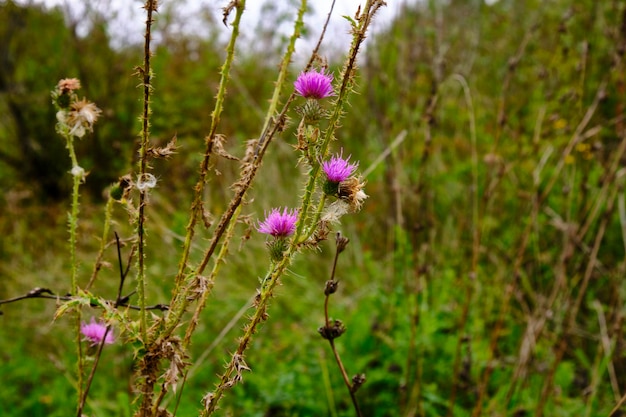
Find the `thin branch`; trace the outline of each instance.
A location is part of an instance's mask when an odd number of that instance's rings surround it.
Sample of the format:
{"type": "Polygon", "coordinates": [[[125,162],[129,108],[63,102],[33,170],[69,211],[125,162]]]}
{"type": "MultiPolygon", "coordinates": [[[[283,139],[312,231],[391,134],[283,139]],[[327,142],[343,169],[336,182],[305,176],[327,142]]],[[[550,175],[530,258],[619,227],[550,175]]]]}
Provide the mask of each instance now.
{"type": "MultiPolygon", "coordinates": [[[[60,301],[70,301],[74,299],[74,297],[70,295],[61,296],[57,295],[49,289],[37,287],[23,295],[8,299],[0,300],[0,305],[4,304],[8,304],[26,299],[31,299],[35,298],[48,299],[60,301]]],[[[125,307],[134,310],[141,310],[140,306],[128,304],[128,296],[125,296],[117,306],[120,307],[125,307]]],[[[165,311],[169,310],[169,306],[166,304],[157,304],[150,306],[145,306],[146,310],[156,310],[165,311]]],[[[110,300],[106,300],[107,303],[115,306],[116,301],[110,300]]],[[[91,303],[90,307],[98,307],[98,304],[91,303]]]]}

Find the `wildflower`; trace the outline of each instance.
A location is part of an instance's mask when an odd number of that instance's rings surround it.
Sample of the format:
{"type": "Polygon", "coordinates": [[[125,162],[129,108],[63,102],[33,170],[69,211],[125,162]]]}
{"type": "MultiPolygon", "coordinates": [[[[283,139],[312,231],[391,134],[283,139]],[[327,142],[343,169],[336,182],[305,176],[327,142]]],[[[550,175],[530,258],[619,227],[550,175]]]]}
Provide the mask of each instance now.
{"type": "Polygon", "coordinates": [[[326,74],[324,70],[320,72],[314,71],[301,72],[294,84],[296,93],[306,98],[320,99],[335,95],[332,86],[333,76],[330,74],[326,74]]]}
{"type": "Polygon", "coordinates": [[[350,157],[343,158],[343,148],[340,153],[335,155],[329,160],[322,163],[322,167],[327,179],[323,186],[324,193],[328,195],[338,195],[340,183],[347,180],[354,172],[358,166],[358,163],[353,164],[349,162],[350,157]]]}
{"type": "Polygon", "coordinates": [[[110,344],[114,343],[114,338],[112,333],[106,331],[106,326],[100,323],[97,323],[93,317],[92,318],[90,324],[82,323],[81,326],[81,333],[85,336],[85,340],[89,341],[92,345],[96,345],[101,344],[104,338],[104,344],[110,344]]]}
{"type": "Polygon", "coordinates": [[[57,114],[57,119],[67,124],[70,129],[69,134],[80,138],[83,137],[87,130],[92,130],[94,124],[97,120],[101,113],[101,110],[93,103],[83,99],[84,100],[77,101],[71,104],[71,109],[67,115],[61,115],[57,114]]]}
{"type": "Polygon", "coordinates": [[[352,175],[357,167],[358,167],[358,163],[354,164],[349,163],[350,156],[344,159],[342,155],[343,148],[340,153],[334,156],[329,160],[323,163],[322,167],[327,177],[328,181],[332,182],[337,183],[344,181],[352,175]]]}
{"type": "Polygon", "coordinates": [[[295,227],[297,219],[297,210],[288,211],[286,207],[281,214],[280,209],[274,208],[266,217],[265,221],[259,224],[257,228],[259,232],[271,235],[275,237],[286,237],[292,235],[295,231],[295,227]]]}

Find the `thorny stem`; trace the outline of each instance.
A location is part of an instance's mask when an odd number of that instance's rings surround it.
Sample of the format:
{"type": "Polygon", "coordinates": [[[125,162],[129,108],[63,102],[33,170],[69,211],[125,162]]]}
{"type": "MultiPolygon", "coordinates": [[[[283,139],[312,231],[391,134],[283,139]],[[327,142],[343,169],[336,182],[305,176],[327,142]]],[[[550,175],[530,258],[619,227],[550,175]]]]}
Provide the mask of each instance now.
{"type": "MultiPolygon", "coordinates": [[[[224,262],[225,257],[228,253],[228,248],[233,236],[236,223],[235,222],[231,222],[226,232],[225,237],[220,250],[215,261],[213,268],[210,275],[207,280],[207,290],[203,291],[198,302],[196,309],[187,329],[184,340],[183,346],[187,347],[190,343],[192,334],[194,331],[198,323],[200,314],[204,308],[214,282],[221,266],[224,262]]],[[[235,216],[238,216],[242,206],[239,206],[236,211],[235,216]]]]}
{"type": "MultiPolygon", "coordinates": [[[[71,280],[71,286],[70,293],[76,295],[78,291],[78,280],[77,282],[78,268],[76,254],[78,217],[79,209],[79,188],[83,177],[76,174],[72,174],[73,182],[71,212],[68,219],[69,232],[70,236],[69,240],[70,248],[71,280]]],[[[81,398],[83,394],[83,378],[84,360],[81,342],[81,334],[80,330],[81,322],[81,311],[78,307],[75,314],[75,340],[77,348],[77,389],[78,397],[81,398]]],[[[73,137],[68,132],[64,132],[66,142],[66,146],[69,152],[73,168],[79,166],[77,160],[73,143],[73,137]]]]}
{"type": "Polygon", "coordinates": [[[264,280],[265,285],[261,286],[260,292],[255,303],[255,308],[254,313],[245,327],[243,336],[239,339],[239,344],[236,351],[227,365],[218,385],[215,390],[204,397],[204,401],[205,407],[201,415],[203,417],[208,417],[215,411],[219,402],[228,388],[232,387],[235,383],[241,379],[241,364],[243,354],[247,348],[258,325],[262,322],[266,320],[266,310],[269,299],[273,295],[273,290],[280,277],[288,266],[295,251],[295,246],[293,242],[287,252],[280,261],[275,264],[273,269],[268,273],[264,280]],[[238,373],[235,377],[231,377],[234,372],[238,373]]]}
{"type": "MultiPolygon", "coordinates": [[[[151,112],[150,105],[152,89],[151,80],[151,28],[153,21],[153,13],[157,8],[156,0],[147,0],[144,6],[147,14],[145,34],[144,53],[144,63],[143,68],[139,69],[143,85],[143,112],[141,118],[142,124],[139,166],[140,170],[140,179],[146,174],[148,167],[148,152],[150,129],[150,120],[151,112]]],[[[138,244],[138,254],[137,289],[140,308],[140,330],[144,345],[149,342],[147,332],[146,289],[147,284],[145,277],[145,232],[144,228],[145,218],[145,209],[148,190],[140,190],[139,210],[137,226],[138,244]]]]}
{"type": "MultiPolygon", "coordinates": [[[[150,122],[151,110],[150,105],[152,89],[151,80],[152,73],[151,64],[151,29],[153,21],[153,14],[157,9],[157,0],[146,0],[144,7],[146,11],[144,53],[143,67],[138,68],[137,72],[142,82],[143,88],[143,109],[141,117],[142,126],[141,135],[141,142],[139,152],[139,178],[144,179],[148,169],[148,153],[150,130],[150,122]]],[[[140,336],[145,352],[149,351],[150,341],[148,337],[148,325],[146,303],[146,292],[147,284],[145,274],[145,212],[147,201],[148,188],[140,189],[137,225],[138,248],[137,259],[137,288],[140,310],[139,316],[140,330],[140,336]]],[[[150,373],[148,357],[143,357],[138,371],[143,379],[142,385],[139,389],[141,393],[141,402],[139,414],[147,417],[154,393],[154,379],[150,373]]]]}

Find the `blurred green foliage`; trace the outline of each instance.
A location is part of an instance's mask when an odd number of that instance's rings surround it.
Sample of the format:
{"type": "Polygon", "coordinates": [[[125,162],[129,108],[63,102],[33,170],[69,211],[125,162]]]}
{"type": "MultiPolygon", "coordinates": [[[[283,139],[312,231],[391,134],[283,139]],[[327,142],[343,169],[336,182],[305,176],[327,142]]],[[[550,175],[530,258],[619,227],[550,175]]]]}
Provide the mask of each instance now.
{"type": "MultiPolygon", "coordinates": [[[[352,241],[340,262],[340,291],[332,298],[331,311],[349,330],[337,343],[349,373],[366,372],[368,380],[357,395],[367,416],[392,416],[470,416],[476,405],[485,373],[488,369],[482,415],[534,416],[547,380],[553,376],[545,416],[606,416],[624,392],[626,365],[624,330],[624,207],[599,204],[597,217],[592,205],[606,200],[604,189],[624,195],[612,165],[624,139],[626,4],[616,0],[497,1],[490,6],[479,0],[432,1],[406,6],[390,26],[371,36],[361,61],[357,90],[336,142],[369,172],[364,211],[344,220],[342,230],[352,241]],[[598,236],[597,263],[584,293],[579,292],[598,236]],[[580,293],[583,300],[573,328],[567,328],[568,313],[580,293]],[[584,138],[565,155],[571,139],[589,116],[578,136],[584,138]],[[390,153],[380,164],[370,167],[385,151],[390,153]],[[502,329],[498,339],[491,341],[499,321],[502,329]],[[561,359],[557,353],[563,340],[567,346],[561,359]]],[[[93,134],[79,143],[79,159],[89,172],[86,201],[97,200],[106,186],[133,166],[140,95],[132,69],[141,59],[140,47],[112,48],[106,22],[96,15],[85,37],[66,23],[60,10],[0,2],[0,183],[5,195],[0,240],[0,300],[44,285],[61,292],[67,289],[64,228],[69,159],[56,133],[49,92],[60,78],[80,77],[85,95],[105,111],[93,134]]],[[[253,370],[226,398],[220,415],[247,416],[350,416],[354,413],[329,349],[316,332],[323,319],[323,284],[329,274],[331,243],[319,254],[306,254],[292,267],[246,360],[253,370]]],[[[165,29],[154,55],[153,142],[163,144],[176,134],[181,146],[177,155],[155,167],[161,181],[150,206],[150,296],[157,303],[168,297],[186,221],[189,190],[195,182],[224,50],[219,37],[168,36],[165,29]]],[[[65,336],[67,323],[49,324],[55,306],[30,300],[3,306],[0,331],[1,374],[0,414],[8,416],[65,416],[74,406],[71,375],[73,348],[65,336]]],[[[220,339],[215,337],[250,300],[267,260],[259,237],[245,241],[246,225],[240,226],[243,249],[234,249],[193,342],[191,358],[205,358],[182,390],[178,416],[196,415],[202,395],[211,389],[237,334],[237,324],[220,339]]],[[[247,48],[238,56],[220,129],[228,139],[228,151],[241,156],[244,142],[259,134],[266,100],[271,94],[278,51],[247,48]]],[[[289,126],[266,160],[247,210],[251,214],[296,201],[300,186],[292,150],[294,126],[289,126]]],[[[132,355],[122,344],[107,349],[88,404],[94,416],[130,416],[132,355]]],[[[229,188],[239,166],[219,160],[207,198],[207,209],[218,216],[231,195],[229,188]]],[[[81,225],[85,276],[90,272],[100,230],[98,205],[86,207],[81,225]]],[[[113,297],[117,274],[114,268],[105,271],[101,291],[113,297]]],[[[126,212],[116,212],[120,233],[125,232],[126,212]]]]}

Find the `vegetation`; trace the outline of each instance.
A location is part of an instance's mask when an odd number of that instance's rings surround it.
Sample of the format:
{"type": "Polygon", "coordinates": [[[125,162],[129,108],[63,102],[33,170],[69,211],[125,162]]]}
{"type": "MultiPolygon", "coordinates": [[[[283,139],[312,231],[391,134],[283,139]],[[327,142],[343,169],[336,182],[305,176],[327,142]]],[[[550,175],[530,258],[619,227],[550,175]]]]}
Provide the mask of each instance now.
{"type": "MultiPolygon", "coordinates": [[[[325,325],[325,301],[331,318],[340,318],[348,331],[332,342],[350,376],[363,373],[367,379],[354,394],[363,416],[620,416],[626,411],[625,299],[626,199],[624,193],[626,4],[616,0],[496,1],[433,1],[406,6],[389,27],[370,35],[358,59],[354,90],[342,108],[339,90],[345,57],[328,56],[337,96],[320,101],[332,118],[321,123],[319,132],[332,134],[328,152],[349,154],[367,181],[362,211],[342,217],[341,232],[351,240],[332,270],[336,247],[333,234],[314,251],[303,251],[288,264],[270,295],[267,316],[245,352],[240,382],[225,390],[215,415],[252,416],[352,416],[356,413],[330,347],[317,330],[325,325]],[[332,296],[325,297],[325,282],[334,274],[340,285],[332,296]],[[330,129],[334,108],[344,111],[339,130],[330,129]]],[[[277,105],[272,117],[280,113],[304,64],[291,63],[284,81],[276,81],[287,40],[276,37],[262,50],[241,45],[234,57],[217,130],[214,110],[228,50],[220,31],[232,34],[236,10],[232,10],[225,29],[219,17],[208,21],[210,38],[175,34],[175,7],[155,17],[154,33],[162,34],[151,58],[152,79],[137,81],[137,67],[144,68],[142,46],[113,46],[105,18],[92,14],[88,33],[82,36],[59,10],[0,1],[0,109],[0,185],[3,191],[0,250],[0,299],[9,301],[40,286],[61,296],[72,292],[67,220],[72,201],[71,163],[62,137],[55,133],[55,110],[49,94],[60,78],[75,77],[82,81],[80,93],[103,109],[94,131],[75,143],[77,158],[88,174],[83,185],[77,234],[78,286],[84,290],[97,268],[88,304],[111,300],[120,308],[120,272],[130,264],[123,296],[135,289],[143,267],[146,306],[169,302],[179,289],[180,259],[188,248],[188,265],[199,265],[230,202],[242,168],[238,161],[215,157],[206,170],[199,169],[205,153],[205,138],[217,133],[227,139],[220,152],[243,158],[248,142],[277,120],[265,117],[268,107],[277,105]],[[130,253],[137,236],[137,212],[127,205],[106,203],[111,185],[127,173],[148,169],[159,181],[146,198],[144,266],[130,253]],[[185,241],[199,171],[208,175],[192,245],[185,241]],[[142,169],[140,149],[166,148],[175,135],[177,149],[169,158],[153,159],[142,169]],[[150,132],[137,123],[147,84],[150,95],[150,132]],[[106,207],[111,210],[109,231],[102,240],[106,207]],[[120,235],[121,268],[113,233],[120,235]],[[282,82],[283,89],[276,102],[271,95],[282,82]]],[[[101,357],[85,341],[77,353],[74,312],[51,320],[72,296],[60,301],[30,298],[1,305],[0,414],[7,416],[67,416],[77,409],[77,358],[82,355],[87,371],[100,358],[83,413],[95,416],[132,416],[147,396],[140,371],[145,364],[148,334],[167,328],[166,312],[142,309],[153,328],[141,324],[141,312],[105,313],[103,308],[82,306],[82,319],[106,316],[118,342],[103,347],[101,357]]],[[[300,127],[299,98],[288,112],[283,131],[274,138],[233,224],[228,262],[222,263],[185,353],[183,378],[167,387],[161,378],[152,392],[164,395],[159,407],[179,416],[198,415],[245,336],[257,292],[267,289],[266,272],[284,259],[272,263],[258,225],[273,207],[299,207],[308,175],[317,168],[298,140],[314,133],[300,127]]],[[[172,332],[182,339],[194,316],[191,308],[172,332]]],[[[169,357],[158,365],[159,376],[176,362],[169,357]]],[[[127,303],[139,304],[140,294],[132,294],[127,303]]],[[[254,28],[269,40],[272,31],[254,28]]]]}

